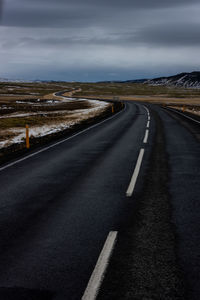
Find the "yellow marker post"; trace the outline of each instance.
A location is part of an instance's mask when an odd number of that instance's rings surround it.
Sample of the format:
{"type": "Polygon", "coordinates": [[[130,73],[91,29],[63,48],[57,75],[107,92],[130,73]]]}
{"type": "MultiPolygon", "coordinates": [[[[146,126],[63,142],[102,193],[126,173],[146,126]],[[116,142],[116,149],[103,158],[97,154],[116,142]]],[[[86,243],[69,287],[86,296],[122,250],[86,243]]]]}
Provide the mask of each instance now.
{"type": "Polygon", "coordinates": [[[185,106],[183,106],[182,110],[184,113],[185,109],[185,106]]]}
{"type": "Polygon", "coordinates": [[[29,137],[29,127],[30,126],[26,125],[26,148],[29,149],[30,148],[29,137]]]}

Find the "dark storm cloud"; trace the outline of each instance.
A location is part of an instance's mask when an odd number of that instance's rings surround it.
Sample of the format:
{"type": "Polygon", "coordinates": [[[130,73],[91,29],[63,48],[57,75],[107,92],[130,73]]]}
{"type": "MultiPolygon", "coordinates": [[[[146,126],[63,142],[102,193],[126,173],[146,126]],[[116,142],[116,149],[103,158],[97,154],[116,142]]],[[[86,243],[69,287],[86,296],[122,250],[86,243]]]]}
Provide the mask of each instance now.
{"type": "Polygon", "coordinates": [[[181,6],[187,4],[191,5],[200,2],[197,0],[190,0],[188,4],[188,0],[170,0],[166,1],[158,0],[109,0],[83,0],[56,0],[58,1],[52,0],[33,0],[20,0],[17,1],[13,0],[9,0],[10,3],[14,5],[14,3],[18,2],[18,6],[19,5],[31,4],[31,7],[35,2],[35,5],[40,5],[45,4],[52,5],[55,7],[57,7],[61,5],[66,7],[71,5],[79,7],[81,6],[85,6],[94,7],[94,6],[99,7],[105,6],[106,7],[122,7],[143,8],[166,7],[181,6]]]}
{"type": "Polygon", "coordinates": [[[0,22],[1,20],[1,19],[3,11],[3,0],[0,0],[0,22]]]}
{"type": "Polygon", "coordinates": [[[84,36],[79,35],[73,36],[53,37],[41,38],[36,38],[26,37],[14,40],[8,42],[2,43],[2,48],[15,47],[36,47],[45,46],[59,48],[71,46],[97,45],[108,46],[106,45],[115,46],[119,46],[124,44],[130,47],[137,46],[147,45],[150,47],[154,46],[163,47],[174,47],[185,46],[187,47],[200,46],[199,31],[200,33],[200,24],[187,24],[184,23],[180,24],[168,24],[168,26],[165,24],[159,24],[159,26],[152,26],[141,28],[132,32],[123,32],[122,34],[116,33],[107,34],[104,36],[84,36]]]}
{"type": "Polygon", "coordinates": [[[150,46],[165,46],[169,47],[178,46],[187,46],[191,47],[200,45],[199,32],[200,34],[200,24],[185,24],[187,23],[175,24],[177,23],[171,24],[160,24],[156,26],[152,26],[141,29],[134,35],[129,37],[130,41],[146,44],[150,46]]]}
{"type": "MultiPolygon", "coordinates": [[[[109,18],[114,18],[115,14],[120,17],[121,13],[133,11],[131,12],[136,13],[138,9],[140,11],[166,8],[181,7],[189,4],[190,6],[199,2],[199,0],[191,0],[188,4],[188,0],[170,0],[166,1],[158,0],[101,0],[102,1],[96,0],[56,0],[8,0],[7,3],[2,24],[7,26],[54,27],[63,27],[68,26],[72,27],[85,26],[101,23],[101,24],[109,18]]],[[[124,21],[119,19],[120,23],[124,21]]]]}
{"type": "Polygon", "coordinates": [[[22,9],[18,11],[10,10],[5,16],[4,14],[2,25],[6,26],[21,27],[34,27],[38,28],[42,27],[51,28],[58,28],[69,27],[69,26],[74,28],[79,27],[81,23],[85,27],[88,23],[88,18],[90,18],[90,22],[95,21],[95,17],[94,17],[86,12],[81,12],[81,15],[77,10],[66,11],[62,9],[61,10],[57,9],[56,10],[49,8],[42,10],[43,9],[38,10],[36,7],[30,10],[22,9]]]}
{"type": "MultiPolygon", "coordinates": [[[[175,73],[182,71],[187,71],[198,68],[200,45],[199,33],[200,29],[200,4],[198,0],[88,0],[4,0],[2,17],[0,21],[0,58],[1,70],[0,77],[4,77],[4,74],[13,74],[20,77],[55,78],[77,80],[96,80],[103,80],[112,76],[116,78],[131,78],[131,74],[136,77],[151,77],[151,73],[157,76],[162,72],[175,73]]],[[[0,0],[0,10],[2,1],[0,0]]]]}

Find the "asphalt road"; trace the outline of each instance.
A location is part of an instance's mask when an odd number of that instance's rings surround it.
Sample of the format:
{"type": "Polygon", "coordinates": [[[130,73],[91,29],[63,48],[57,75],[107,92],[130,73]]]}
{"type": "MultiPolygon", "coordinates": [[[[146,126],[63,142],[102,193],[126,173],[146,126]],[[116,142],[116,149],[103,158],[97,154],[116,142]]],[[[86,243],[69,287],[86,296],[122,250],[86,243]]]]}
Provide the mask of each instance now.
{"type": "MultiPolygon", "coordinates": [[[[138,265],[132,264],[131,258],[140,242],[148,239],[147,245],[152,248],[152,241],[162,247],[162,270],[158,268],[156,263],[151,267],[147,259],[141,265],[155,276],[153,281],[149,276],[148,289],[155,292],[147,299],[181,299],[189,295],[190,299],[199,299],[200,260],[199,256],[200,242],[200,234],[199,213],[200,209],[199,194],[199,175],[200,171],[199,142],[193,131],[193,125],[189,123],[189,129],[182,122],[182,116],[176,117],[159,107],[149,106],[151,119],[148,138],[144,141],[147,124],[147,110],[140,104],[127,102],[125,110],[98,125],[43,151],[0,170],[0,299],[36,299],[77,300],[81,298],[109,232],[118,231],[119,237],[113,257],[115,266],[111,263],[106,282],[110,282],[109,276],[113,275],[113,270],[122,277],[124,284],[120,290],[125,292],[126,286],[125,282],[129,279],[129,286],[134,286],[131,276],[135,274],[134,281],[139,280],[138,265]],[[141,147],[145,150],[141,168],[132,197],[125,196],[131,180],[141,147]],[[126,266],[131,272],[116,271],[116,254],[120,254],[123,262],[122,242],[127,245],[131,244],[131,251],[126,266]],[[175,283],[176,287],[172,289],[170,298],[169,293],[161,298],[155,291],[159,293],[170,289],[175,283]],[[142,213],[148,221],[145,228],[138,216],[142,213]],[[164,279],[157,290],[151,283],[157,281],[164,279]],[[158,226],[155,218],[148,217],[157,214],[161,216],[158,226]],[[150,226],[152,232],[147,236],[143,235],[150,226]],[[130,226],[126,236],[127,219],[130,226]],[[137,212],[133,224],[133,215],[133,211],[137,212]],[[157,227],[163,230],[158,234],[157,227]],[[168,261],[170,268],[166,267],[168,261]],[[162,202],[162,206],[156,205],[162,202]]],[[[133,295],[140,295],[133,299],[142,299],[146,292],[145,282],[138,293],[138,287],[142,281],[138,281],[136,288],[132,288],[133,295]]],[[[159,251],[151,251],[156,261],[159,251]]],[[[105,285],[101,291],[107,291],[111,285],[105,285]]],[[[132,299],[127,295],[123,294],[121,299],[132,299]]],[[[112,290],[104,293],[112,295],[112,290]]],[[[140,258],[137,253],[136,261],[140,258]]]]}

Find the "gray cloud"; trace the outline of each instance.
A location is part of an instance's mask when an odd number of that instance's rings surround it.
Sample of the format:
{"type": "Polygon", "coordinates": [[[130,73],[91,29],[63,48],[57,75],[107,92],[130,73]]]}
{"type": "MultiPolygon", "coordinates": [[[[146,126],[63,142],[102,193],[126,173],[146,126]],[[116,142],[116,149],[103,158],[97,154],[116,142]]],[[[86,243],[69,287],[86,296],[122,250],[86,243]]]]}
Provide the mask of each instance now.
{"type": "Polygon", "coordinates": [[[61,47],[74,46],[100,45],[105,46],[110,45],[114,45],[119,46],[124,44],[130,47],[134,46],[138,46],[147,45],[150,47],[154,46],[163,47],[176,47],[183,46],[187,47],[200,46],[199,31],[200,33],[200,24],[189,24],[183,23],[181,24],[168,24],[168,26],[165,24],[159,24],[159,26],[152,25],[154,26],[145,27],[137,29],[133,32],[114,33],[106,33],[102,36],[94,35],[74,35],[70,36],[63,35],[62,37],[56,36],[45,37],[41,38],[25,37],[14,40],[10,40],[2,43],[2,47],[6,49],[8,47],[37,47],[44,46],[60,48],[61,47]]]}
{"type": "Polygon", "coordinates": [[[48,76],[57,77],[76,75],[78,79],[82,76],[83,80],[101,76],[101,80],[103,75],[110,79],[111,74],[120,74],[115,77],[121,79],[117,76],[129,76],[132,70],[133,74],[140,74],[146,76],[163,74],[163,71],[170,73],[187,70],[198,69],[200,42],[199,38],[200,26],[199,14],[200,10],[199,0],[171,0],[165,1],[157,0],[58,0],[7,0],[3,6],[0,30],[1,37],[0,46],[0,60],[1,68],[0,77],[4,77],[4,74],[27,76],[43,77],[48,76]]]}
{"type": "MultiPolygon", "coordinates": [[[[115,15],[120,22],[120,17],[126,13],[136,15],[146,10],[154,10],[178,7],[188,6],[188,1],[189,0],[170,0],[166,1],[156,0],[109,0],[111,1],[103,0],[83,0],[70,1],[62,0],[8,0],[7,4],[5,7],[3,18],[2,25],[6,26],[45,27],[49,28],[54,27],[68,27],[91,26],[94,24],[103,24],[103,22],[109,22],[109,19],[115,19],[115,15]]],[[[189,6],[191,6],[199,3],[199,0],[190,0],[189,6]]]]}
{"type": "Polygon", "coordinates": [[[1,21],[3,10],[3,0],[0,0],[0,19],[1,21]]]}
{"type": "Polygon", "coordinates": [[[164,46],[168,47],[179,46],[185,46],[189,47],[196,46],[200,46],[200,41],[199,37],[200,29],[200,24],[189,24],[185,23],[179,24],[173,23],[175,24],[169,23],[171,24],[161,24],[143,28],[138,31],[130,40],[140,43],[152,46],[164,46]]]}

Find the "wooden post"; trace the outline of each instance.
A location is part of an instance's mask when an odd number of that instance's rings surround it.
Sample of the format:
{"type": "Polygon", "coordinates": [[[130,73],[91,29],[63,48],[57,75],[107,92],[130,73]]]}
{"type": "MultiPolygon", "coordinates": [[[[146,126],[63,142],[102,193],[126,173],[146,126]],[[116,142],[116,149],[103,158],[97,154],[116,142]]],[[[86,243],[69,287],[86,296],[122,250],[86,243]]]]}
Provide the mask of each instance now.
{"type": "Polygon", "coordinates": [[[29,137],[29,127],[30,126],[26,125],[26,148],[29,149],[30,148],[29,137]]]}

